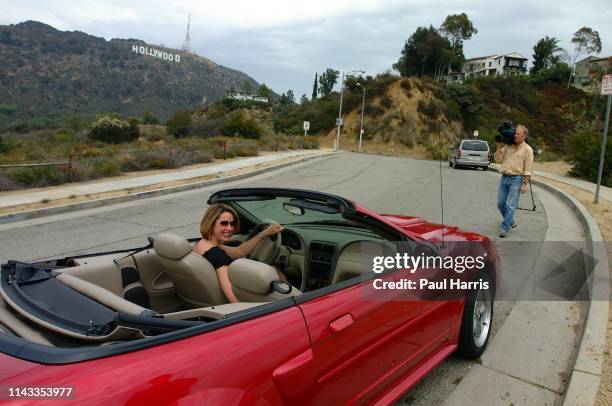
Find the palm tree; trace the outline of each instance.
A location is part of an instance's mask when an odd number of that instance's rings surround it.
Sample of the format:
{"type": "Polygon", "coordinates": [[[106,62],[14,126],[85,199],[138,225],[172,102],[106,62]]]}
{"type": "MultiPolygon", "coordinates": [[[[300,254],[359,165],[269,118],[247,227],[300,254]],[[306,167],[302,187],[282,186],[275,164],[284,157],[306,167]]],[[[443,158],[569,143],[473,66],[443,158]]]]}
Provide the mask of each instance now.
{"type": "Polygon", "coordinates": [[[546,36],[542,41],[543,54],[544,58],[544,65],[546,69],[555,65],[559,62],[560,58],[557,54],[563,51],[563,48],[558,46],[559,40],[554,37],[550,37],[546,36]]]}
{"type": "Polygon", "coordinates": [[[559,40],[554,37],[549,37],[547,36],[539,40],[533,48],[534,52],[533,59],[533,66],[531,69],[531,74],[536,73],[543,69],[547,69],[556,65],[561,61],[561,57],[559,53],[563,52],[562,48],[558,46],[559,40]]]}

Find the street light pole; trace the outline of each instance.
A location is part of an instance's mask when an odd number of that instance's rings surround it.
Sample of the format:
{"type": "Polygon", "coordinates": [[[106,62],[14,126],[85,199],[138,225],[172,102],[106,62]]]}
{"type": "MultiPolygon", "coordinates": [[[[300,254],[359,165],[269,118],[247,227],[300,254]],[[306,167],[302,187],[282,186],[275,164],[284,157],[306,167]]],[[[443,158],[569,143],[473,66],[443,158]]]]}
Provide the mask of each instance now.
{"type": "Polygon", "coordinates": [[[365,94],[366,90],[364,86],[359,83],[356,84],[362,87],[363,92],[362,103],[361,119],[360,123],[359,144],[358,148],[358,152],[362,152],[362,146],[363,126],[364,111],[365,103],[365,94]]]}
{"type": "Polygon", "coordinates": [[[335,152],[339,151],[339,143],[341,127],[342,123],[341,120],[343,96],[344,80],[345,74],[346,73],[342,72],[341,83],[341,89],[339,107],[339,111],[337,121],[337,133],[334,145],[334,150],[335,152]]]}
{"type": "Polygon", "coordinates": [[[342,72],[341,83],[341,89],[340,98],[339,111],[337,121],[337,133],[334,148],[335,152],[339,151],[339,145],[341,129],[342,121],[342,110],[343,92],[345,76],[348,76],[355,73],[366,73],[362,70],[354,70],[347,72],[342,72]]]}

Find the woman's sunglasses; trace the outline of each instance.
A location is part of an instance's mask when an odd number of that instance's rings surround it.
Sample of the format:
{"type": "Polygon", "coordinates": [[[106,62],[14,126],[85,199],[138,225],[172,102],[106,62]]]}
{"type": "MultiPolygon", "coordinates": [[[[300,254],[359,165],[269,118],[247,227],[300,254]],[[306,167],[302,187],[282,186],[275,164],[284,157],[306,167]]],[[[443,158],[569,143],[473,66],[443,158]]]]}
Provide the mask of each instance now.
{"type": "Polygon", "coordinates": [[[224,227],[230,226],[233,227],[235,226],[235,221],[234,221],[221,220],[217,223],[224,227]]]}

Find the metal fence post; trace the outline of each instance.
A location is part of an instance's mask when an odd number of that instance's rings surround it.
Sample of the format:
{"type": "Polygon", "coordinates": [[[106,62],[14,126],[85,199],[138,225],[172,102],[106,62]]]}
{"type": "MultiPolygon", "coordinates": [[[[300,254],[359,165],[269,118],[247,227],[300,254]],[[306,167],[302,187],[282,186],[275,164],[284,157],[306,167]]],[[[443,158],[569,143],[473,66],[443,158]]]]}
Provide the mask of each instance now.
{"type": "Polygon", "coordinates": [[[173,149],[172,145],[168,145],[168,152],[169,166],[172,167],[174,166],[173,155],[173,149]]]}
{"type": "Polygon", "coordinates": [[[69,182],[72,182],[73,180],[73,155],[71,154],[69,154],[68,159],[68,174],[69,182]]]}

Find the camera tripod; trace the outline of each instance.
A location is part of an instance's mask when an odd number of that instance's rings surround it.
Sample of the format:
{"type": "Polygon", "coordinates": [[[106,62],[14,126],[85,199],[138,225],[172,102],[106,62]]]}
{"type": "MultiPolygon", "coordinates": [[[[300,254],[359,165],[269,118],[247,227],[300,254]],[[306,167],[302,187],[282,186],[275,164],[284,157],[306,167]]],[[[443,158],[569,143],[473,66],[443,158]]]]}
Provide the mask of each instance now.
{"type": "Polygon", "coordinates": [[[536,209],[536,205],[534,199],[532,188],[531,179],[529,179],[529,187],[532,204],[532,208],[524,208],[518,207],[517,210],[531,211],[535,211],[536,209]]]}

